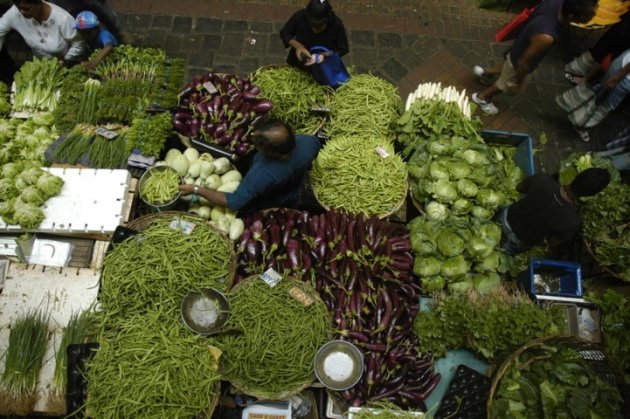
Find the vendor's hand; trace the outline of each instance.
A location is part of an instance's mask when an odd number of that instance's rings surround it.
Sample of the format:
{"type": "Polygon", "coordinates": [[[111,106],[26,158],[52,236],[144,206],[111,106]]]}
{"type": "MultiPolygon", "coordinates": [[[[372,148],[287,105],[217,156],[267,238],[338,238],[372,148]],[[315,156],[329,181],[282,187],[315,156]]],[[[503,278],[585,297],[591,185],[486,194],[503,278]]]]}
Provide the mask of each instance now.
{"type": "Polygon", "coordinates": [[[188,195],[193,193],[194,191],[194,184],[181,184],[180,186],[179,184],[179,189],[182,195],[188,195]]]}
{"type": "Polygon", "coordinates": [[[307,63],[312,60],[311,54],[309,52],[306,48],[297,48],[295,53],[296,53],[297,60],[301,63],[303,63],[303,57],[306,56],[306,60],[305,64],[308,65],[307,63]]]}
{"type": "Polygon", "coordinates": [[[90,71],[94,69],[97,66],[90,61],[82,61],[81,64],[83,66],[88,70],[90,71]]]}
{"type": "Polygon", "coordinates": [[[603,87],[607,90],[613,90],[619,82],[620,80],[621,79],[616,76],[614,76],[604,82],[603,83],[603,87]]]}

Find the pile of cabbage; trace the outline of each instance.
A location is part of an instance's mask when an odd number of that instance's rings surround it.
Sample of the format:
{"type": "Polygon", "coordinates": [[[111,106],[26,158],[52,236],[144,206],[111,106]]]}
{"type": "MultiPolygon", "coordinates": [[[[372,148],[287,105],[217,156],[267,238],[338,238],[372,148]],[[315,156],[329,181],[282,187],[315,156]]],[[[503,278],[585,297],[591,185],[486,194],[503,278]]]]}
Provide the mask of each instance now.
{"type": "Polygon", "coordinates": [[[3,164],[16,161],[29,161],[40,164],[44,164],[44,154],[47,148],[58,138],[58,134],[53,124],[53,115],[48,112],[34,113],[31,118],[25,120],[16,118],[6,119],[0,119],[0,164],[3,164]]]}
{"type": "Polygon", "coordinates": [[[45,171],[35,163],[26,161],[4,163],[0,168],[0,216],[6,224],[19,224],[23,229],[30,230],[37,228],[45,217],[42,207],[49,198],[59,194],[64,183],[62,179],[45,171]]]}
{"type": "Polygon", "coordinates": [[[516,151],[514,147],[490,146],[477,138],[436,136],[427,141],[415,144],[415,150],[409,159],[408,168],[411,179],[411,192],[414,199],[421,204],[428,217],[433,220],[445,220],[450,217],[464,221],[469,215],[477,219],[484,220],[491,219],[497,209],[514,201],[519,197],[516,187],[523,178],[523,172],[514,162],[512,158],[516,151]]]}
{"type": "Polygon", "coordinates": [[[423,291],[429,293],[440,291],[445,287],[454,292],[465,292],[472,288],[483,293],[500,286],[500,277],[497,272],[506,272],[509,261],[505,255],[497,249],[501,236],[500,226],[492,222],[472,218],[468,221],[451,219],[442,221],[430,219],[421,215],[408,224],[414,256],[413,272],[420,277],[423,291]]]}

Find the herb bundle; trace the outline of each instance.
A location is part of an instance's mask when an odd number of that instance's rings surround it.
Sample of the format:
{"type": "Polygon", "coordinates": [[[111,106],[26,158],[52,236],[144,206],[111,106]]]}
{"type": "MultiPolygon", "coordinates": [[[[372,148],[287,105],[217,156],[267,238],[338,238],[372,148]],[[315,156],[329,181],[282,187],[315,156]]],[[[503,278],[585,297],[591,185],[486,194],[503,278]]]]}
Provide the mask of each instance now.
{"type": "Polygon", "coordinates": [[[597,304],[603,313],[603,318],[601,327],[603,334],[603,342],[606,353],[613,358],[625,372],[626,374],[630,374],[630,301],[620,293],[612,289],[608,289],[605,293],[599,296],[593,293],[587,294],[586,299],[597,304]]]}
{"type": "Polygon", "coordinates": [[[181,87],[184,83],[185,71],[185,62],[181,59],[173,59],[171,60],[166,60],[160,68],[155,85],[149,99],[150,104],[161,106],[165,108],[173,108],[177,107],[179,100],[179,94],[181,87]]]}
{"type": "Polygon", "coordinates": [[[67,384],[67,349],[70,344],[80,344],[84,342],[88,334],[91,323],[91,312],[86,310],[80,313],[76,312],[71,315],[68,325],[64,329],[63,336],[55,356],[55,369],[53,378],[53,382],[56,388],[57,393],[65,395],[67,384]]]}
{"type": "Polygon", "coordinates": [[[166,140],[172,132],[171,114],[167,112],[134,119],[132,124],[127,134],[127,151],[131,153],[134,149],[138,149],[143,156],[153,156],[158,157],[164,146],[166,140]]]}
{"type": "Polygon", "coordinates": [[[58,104],[53,113],[55,125],[61,132],[66,132],[71,130],[79,122],[77,117],[78,113],[76,108],[77,104],[81,102],[86,87],[85,83],[89,78],[87,71],[83,66],[77,65],[70,69],[66,75],[61,86],[58,104]]]}
{"type": "Polygon", "coordinates": [[[96,118],[99,123],[129,123],[135,118],[143,113],[148,104],[148,94],[151,88],[151,83],[145,81],[114,79],[107,81],[101,85],[99,96],[98,107],[96,114],[96,118]]]}
{"type": "MultiPolygon", "coordinates": [[[[112,80],[116,79],[125,80],[135,80],[153,83],[158,75],[159,68],[162,62],[166,59],[166,55],[164,51],[160,49],[134,47],[129,45],[120,45],[98,65],[95,70],[101,80],[112,80]]],[[[93,55],[98,54],[100,50],[96,50],[93,55]]]]}

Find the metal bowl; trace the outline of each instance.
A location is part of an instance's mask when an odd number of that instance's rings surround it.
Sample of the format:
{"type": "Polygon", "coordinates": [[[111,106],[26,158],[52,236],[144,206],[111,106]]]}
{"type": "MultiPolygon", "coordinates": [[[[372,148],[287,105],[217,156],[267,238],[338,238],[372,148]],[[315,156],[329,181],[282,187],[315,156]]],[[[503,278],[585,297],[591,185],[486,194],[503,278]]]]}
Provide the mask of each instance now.
{"type": "Polygon", "coordinates": [[[226,323],[229,317],[229,305],[227,299],[223,293],[213,288],[205,288],[197,292],[191,292],[182,299],[181,310],[182,318],[187,327],[192,331],[204,335],[211,335],[220,332],[223,327],[226,323]]]}
{"type": "Polygon", "coordinates": [[[317,379],[326,387],[332,390],[339,391],[345,390],[352,387],[358,383],[364,371],[364,361],[362,352],[354,345],[348,342],[340,340],[334,340],[327,343],[320,348],[316,354],[314,361],[314,368],[317,379]]]}
{"type": "Polygon", "coordinates": [[[179,176],[176,170],[166,165],[162,165],[160,166],[155,166],[150,168],[143,173],[138,183],[138,194],[141,200],[148,205],[162,211],[166,211],[175,207],[179,198],[180,198],[181,194],[179,190],[175,195],[165,202],[150,202],[145,199],[143,195],[144,188],[144,184],[154,173],[158,172],[169,171],[173,172],[179,176]]]}

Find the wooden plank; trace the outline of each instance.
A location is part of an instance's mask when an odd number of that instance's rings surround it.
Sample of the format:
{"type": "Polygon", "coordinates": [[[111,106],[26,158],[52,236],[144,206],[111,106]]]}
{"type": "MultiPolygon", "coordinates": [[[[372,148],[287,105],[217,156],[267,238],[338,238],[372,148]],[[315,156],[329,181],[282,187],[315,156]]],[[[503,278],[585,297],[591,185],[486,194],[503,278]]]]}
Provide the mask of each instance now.
{"type": "Polygon", "coordinates": [[[108,241],[95,241],[90,266],[90,268],[98,270],[102,267],[103,261],[108,247],[110,242],[108,241]]]}

